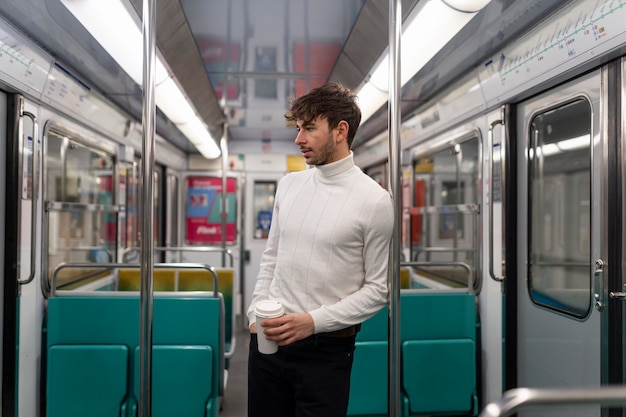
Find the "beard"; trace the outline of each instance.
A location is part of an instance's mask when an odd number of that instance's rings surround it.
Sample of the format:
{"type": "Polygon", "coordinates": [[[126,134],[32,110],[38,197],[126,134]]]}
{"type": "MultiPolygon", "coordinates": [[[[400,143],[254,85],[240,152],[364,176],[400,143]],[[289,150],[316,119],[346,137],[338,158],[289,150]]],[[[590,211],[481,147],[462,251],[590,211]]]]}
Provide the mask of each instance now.
{"type": "Polygon", "coordinates": [[[334,161],[334,157],[336,146],[332,133],[329,133],[326,143],[322,145],[312,158],[311,157],[309,161],[305,161],[310,165],[324,165],[334,161]]]}

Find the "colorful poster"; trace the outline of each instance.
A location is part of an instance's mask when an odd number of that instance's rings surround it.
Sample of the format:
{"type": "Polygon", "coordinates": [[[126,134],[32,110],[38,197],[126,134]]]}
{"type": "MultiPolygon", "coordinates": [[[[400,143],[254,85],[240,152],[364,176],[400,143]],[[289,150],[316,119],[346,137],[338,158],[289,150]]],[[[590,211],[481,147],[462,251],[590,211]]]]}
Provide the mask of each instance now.
{"type": "Polygon", "coordinates": [[[224,232],[227,245],[235,242],[237,217],[236,212],[236,179],[228,178],[226,182],[226,197],[225,228],[222,221],[222,177],[211,177],[196,176],[187,178],[186,225],[186,240],[188,244],[217,244],[222,242],[224,232]]]}

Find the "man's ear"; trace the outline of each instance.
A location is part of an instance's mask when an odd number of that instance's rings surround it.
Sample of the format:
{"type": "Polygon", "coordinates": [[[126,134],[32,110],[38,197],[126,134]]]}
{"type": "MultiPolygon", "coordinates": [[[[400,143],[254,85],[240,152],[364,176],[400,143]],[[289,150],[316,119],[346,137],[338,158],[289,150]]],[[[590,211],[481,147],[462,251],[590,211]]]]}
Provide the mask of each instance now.
{"type": "Polygon", "coordinates": [[[336,128],[338,133],[337,140],[338,142],[345,141],[347,140],[349,129],[349,125],[345,120],[341,120],[338,124],[337,128],[336,128]]]}

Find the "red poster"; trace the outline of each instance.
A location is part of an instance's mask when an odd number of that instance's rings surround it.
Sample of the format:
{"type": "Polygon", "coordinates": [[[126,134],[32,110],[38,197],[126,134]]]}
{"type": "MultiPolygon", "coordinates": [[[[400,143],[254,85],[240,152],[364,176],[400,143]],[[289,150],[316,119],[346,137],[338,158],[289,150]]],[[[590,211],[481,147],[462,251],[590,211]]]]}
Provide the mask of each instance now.
{"type": "Polygon", "coordinates": [[[227,178],[225,195],[226,201],[225,228],[222,219],[222,177],[195,176],[187,178],[186,225],[186,241],[190,244],[217,244],[222,242],[222,237],[224,232],[227,245],[235,243],[237,219],[236,206],[236,178],[227,178]]]}

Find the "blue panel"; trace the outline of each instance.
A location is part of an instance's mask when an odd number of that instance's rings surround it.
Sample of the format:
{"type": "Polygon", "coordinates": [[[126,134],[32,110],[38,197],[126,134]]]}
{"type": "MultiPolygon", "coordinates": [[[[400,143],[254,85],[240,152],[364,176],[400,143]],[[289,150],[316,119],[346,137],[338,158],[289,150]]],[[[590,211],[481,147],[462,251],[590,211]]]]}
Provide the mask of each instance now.
{"type": "Polygon", "coordinates": [[[437,340],[429,341],[419,340],[404,342],[402,346],[402,384],[408,399],[410,413],[469,412],[472,408],[472,399],[476,389],[476,357],[474,340],[437,340]]]}
{"type": "Polygon", "coordinates": [[[58,345],[49,347],[48,353],[47,392],[47,417],[119,417],[121,412],[127,386],[128,350],[126,346],[86,346],[78,345],[70,346],[58,345]]]}

